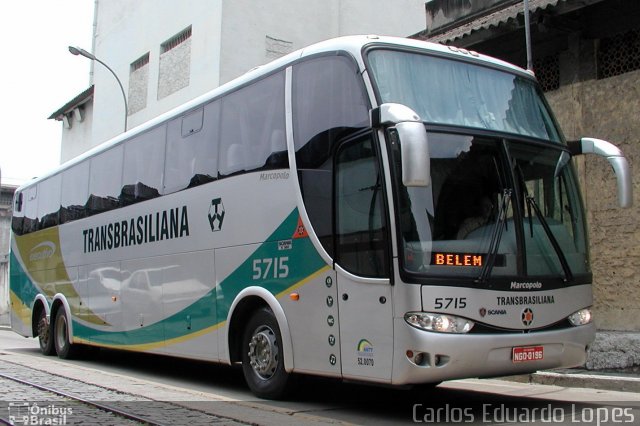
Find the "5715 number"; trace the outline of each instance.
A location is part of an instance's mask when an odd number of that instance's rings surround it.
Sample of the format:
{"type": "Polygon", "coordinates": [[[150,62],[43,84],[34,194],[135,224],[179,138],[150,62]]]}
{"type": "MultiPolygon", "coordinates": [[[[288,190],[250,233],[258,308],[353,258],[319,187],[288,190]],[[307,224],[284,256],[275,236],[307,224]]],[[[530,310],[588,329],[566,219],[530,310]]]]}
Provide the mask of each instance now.
{"type": "Polygon", "coordinates": [[[467,307],[467,301],[465,296],[461,298],[435,298],[434,305],[435,309],[447,309],[451,307],[457,309],[461,309],[467,307]]]}
{"type": "Polygon", "coordinates": [[[287,278],[289,274],[289,269],[288,262],[289,258],[285,256],[285,257],[268,258],[260,259],[253,259],[253,272],[252,279],[257,280],[287,278]]]}

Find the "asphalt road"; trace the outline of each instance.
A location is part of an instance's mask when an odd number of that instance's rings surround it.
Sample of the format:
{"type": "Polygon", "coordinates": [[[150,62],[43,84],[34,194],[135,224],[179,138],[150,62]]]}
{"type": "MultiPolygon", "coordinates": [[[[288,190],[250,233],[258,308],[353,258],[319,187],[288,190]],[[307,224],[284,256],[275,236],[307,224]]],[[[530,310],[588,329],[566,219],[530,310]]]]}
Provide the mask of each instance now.
{"type": "Polygon", "coordinates": [[[0,362],[16,363],[63,376],[72,377],[127,392],[161,400],[177,400],[193,404],[206,404],[207,410],[236,420],[258,424],[339,424],[343,423],[381,425],[417,423],[436,424],[591,424],[595,425],[640,424],[640,394],[589,389],[525,384],[498,380],[481,380],[473,379],[448,382],[434,388],[407,390],[382,388],[308,377],[300,378],[296,393],[287,401],[266,401],[255,398],[244,385],[241,369],[161,356],[102,350],[88,359],[68,361],[40,355],[36,339],[24,339],[8,330],[1,330],[0,338],[0,362]]]}

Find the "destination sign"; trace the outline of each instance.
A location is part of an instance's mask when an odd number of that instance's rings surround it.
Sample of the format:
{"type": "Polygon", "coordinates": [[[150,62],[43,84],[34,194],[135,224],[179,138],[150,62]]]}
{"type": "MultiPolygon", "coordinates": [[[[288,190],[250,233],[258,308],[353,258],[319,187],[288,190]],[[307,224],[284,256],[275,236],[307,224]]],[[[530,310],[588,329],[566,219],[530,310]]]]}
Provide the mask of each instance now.
{"type": "MultiPolygon", "coordinates": [[[[431,265],[436,266],[476,267],[483,267],[488,258],[488,254],[468,253],[440,252],[433,252],[431,259],[431,265]]],[[[505,266],[505,255],[496,255],[494,266],[505,266]]]]}

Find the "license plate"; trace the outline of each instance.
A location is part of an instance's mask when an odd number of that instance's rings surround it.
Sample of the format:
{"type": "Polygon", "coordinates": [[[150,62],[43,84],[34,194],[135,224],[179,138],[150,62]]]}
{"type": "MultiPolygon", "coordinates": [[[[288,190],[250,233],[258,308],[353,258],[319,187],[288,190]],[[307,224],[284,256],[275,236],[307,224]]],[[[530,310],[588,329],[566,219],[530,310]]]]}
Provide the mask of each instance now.
{"type": "Polygon", "coordinates": [[[544,350],[543,346],[536,346],[532,347],[514,347],[512,350],[512,359],[513,363],[537,361],[543,360],[544,356],[544,350]]]}

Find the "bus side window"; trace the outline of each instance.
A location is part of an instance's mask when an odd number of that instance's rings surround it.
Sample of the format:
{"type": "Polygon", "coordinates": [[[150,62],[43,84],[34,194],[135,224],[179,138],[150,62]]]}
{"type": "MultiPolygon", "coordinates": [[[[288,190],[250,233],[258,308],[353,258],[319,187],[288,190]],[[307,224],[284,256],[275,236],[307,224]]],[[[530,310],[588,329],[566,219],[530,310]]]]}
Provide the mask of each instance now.
{"type": "Polygon", "coordinates": [[[347,56],[327,56],[313,59],[294,65],[292,102],[293,106],[293,131],[299,182],[306,209],[314,231],[330,257],[334,255],[332,209],[333,155],[335,145],[339,139],[368,126],[368,103],[366,93],[355,64],[347,56]]]}
{"type": "Polygon", "coordinates": [[[89,189],[89,196],[85,206],[88,215],[91,215],[114,209],[119,207],[119,197],[122,187],[123,146],[119,144],[91,159],[90,166],[89,189]]]}
{"type": "Polygon", "coordinates": [[[26,199],[25,203],[23,225],[23,233],[25,234],[37,231],[38,229],[37,209],[38,201],[38,185],[34,185],[24,190],[26,199]]]}
{"type": "Polygon", "coordinates": [[[220,161],[219,172],[221,176],[228,176],[241,172],[288,167],[288,158],[286,154],[285,125],[284,82],[284,72],[279,72],[232,93],[222,99],[222,115],[220,149],[219,157],[220,161]]]}
{"type": "Polygon", "coordinates": [[[219,135],[220,107],[220,101],[214,101],[183,116],[169,121],[167,129],[167,148],[165,170],[164,194],[173,192],[207,183],[217,178],[219,135]]]}
{"type": "Polygon", "coordinates": [[[165,149],[166,125],[163,124],[137,136],[124,144],[124,157],[121,193],[119,195],[120,204],[124,206],[130,204],[158,197],[163,184],[163,179],[165,160],[165,149]]]}
{"type": "Polygon", "coordinates": [[[24,194],[22,191],[16,193],[14,197],[14,207],[12,217],[12,231],[17,235],[22,235],[23,233],[24,211],[23,213],[24,203],[24,194]]]}
{"type": "Polygon", "coordinates": [[[61,193],[61,174],[57,174],[49,178],[38,183],[38,191],[39,195],[38,208],[38,228],[43,229],[59,225],[59,217],[61,193]]]}
{"type": "Polygon", "coordinates": [[[83,218],[87,215],[85,205],[88,196],[89,174],[89,161],[84,161],[64,171],[62,175],[62,192],[61,199],[60,224],[83,218]]]}

